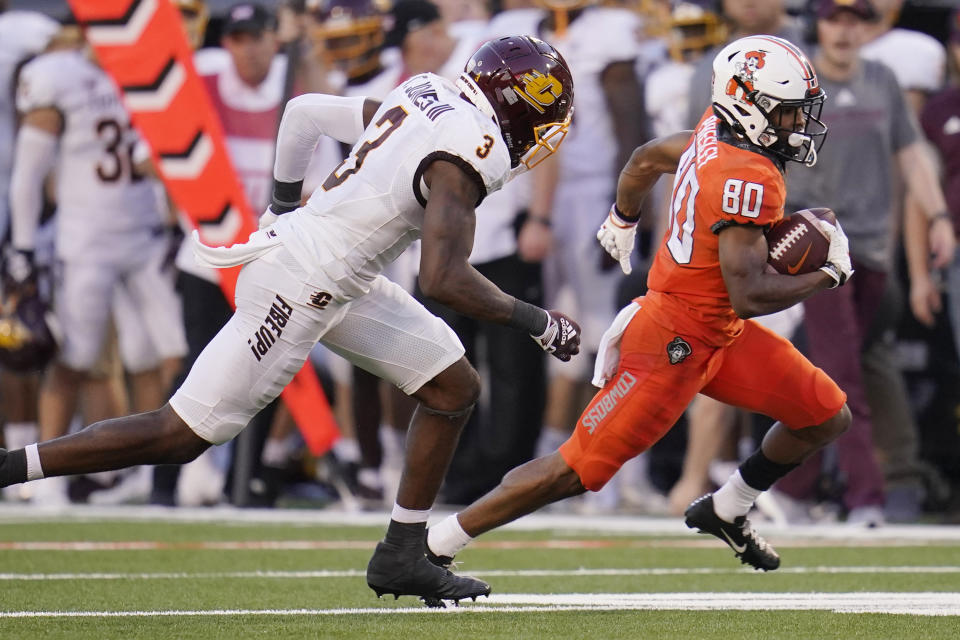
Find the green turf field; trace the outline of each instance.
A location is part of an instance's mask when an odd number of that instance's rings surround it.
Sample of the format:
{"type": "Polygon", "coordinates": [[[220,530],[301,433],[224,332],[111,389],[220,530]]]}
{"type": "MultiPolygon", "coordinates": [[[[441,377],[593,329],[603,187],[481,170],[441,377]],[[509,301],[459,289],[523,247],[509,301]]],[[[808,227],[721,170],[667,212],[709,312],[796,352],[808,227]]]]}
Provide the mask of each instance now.
{"type": "Polygon", "coordinates": [[[427,610],[415,598],[377,600],[365,584],[363,569],[383,526],[324,525],[318,521],[252,522],[236,511],[220,520],[176,522],[154,514],[142,520],[84,515],[38,517],[0,510],[0,638],[371,638],[426,639],[623,638],[786,639],[827,638],[908,639],[960,637],[960,533],[926,537],[918,527],[903,535],[847,535],[840,529],[825,537],[777,532],[768,536],[784,557],[780,571],[764,574],[745,571],[719,542],[677,529],[658,534],[613,532],[600,525],[533,530],[512,529],[487,536],[461,555],[461,571],[481,576],[493,585],[493,597],[446,610],[427,610]]]}

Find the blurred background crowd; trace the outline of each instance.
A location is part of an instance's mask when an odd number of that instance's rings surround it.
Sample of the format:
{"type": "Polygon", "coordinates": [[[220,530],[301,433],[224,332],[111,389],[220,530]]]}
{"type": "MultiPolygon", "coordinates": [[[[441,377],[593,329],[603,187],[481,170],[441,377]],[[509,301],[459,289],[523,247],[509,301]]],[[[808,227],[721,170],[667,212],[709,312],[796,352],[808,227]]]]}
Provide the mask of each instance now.
{"type": "MultiPolygon", "coordinates": [[[[537,305],[568,311],[583,327],[582,355],[567,364],[550,359],[523,334],[456,315],[417,293],[415,249],[392,265],[389,275],[455,328],[483,379],[483,396],[464,432],[440,500],[449,505],[467,504],[497,484],[506,471],[563,443],[593,392],[589,382],[599,339],[619,308],[645,291],[646,267],[670,216],[670,182],[665,180],[645,206],[632,275],[625,276],[594,239],[615,192],[617,174],[634,148],[654,137],[693,127],[708,107],[712,57],[727,40],[764,32],[788,39],[810,54],[829,98],[822,113],[830,134],[815,168],[787,172],[788,208],[832,207],[849,235],[856,274],[840,299],[820,297],[761,320],[794,342],[848,392],[855,426],[822,455],[810,460],[757,502],[762,515],[782,523],[841,521],[860,526],[960,518],[960,258],[936,254],[937,237],[960,230],[960,11],[955,0],[304,0],[230,3],[224,0],[158,0],[178,7],[204,85],[221,122],[231,160],[254,211],[264,211],[269,201],[276,127],[286,99],[308,91],[380,98],[412,75],[429,71],[454,80],[477,45],[488,38],[519,33],[539,35],[560,49],[574,73],[576,111],[570,134],[556,158],[486,199],[478,210],[473,265],[506,292],[537,305]]],[[[96,151],[71,139],[70,100],[112,90],[61,0],[9,1],[0,18],[0,218],[4,241],[4,298],[0,329],[0,410],[5,448],[17,448],[102,419],[159,407],[231,312],[214,272],[197,266],[182,238],[190,226],[168,198],[117,98],[104,109],[122,112],[92,123],[96,151]],[[86,351],[56,354],[20,349],[29,308],[12,302],[30,293],[51,307],[60,331],[76,331],[86,351]],[[141,229],[137,246],[109,241],[114,228],[141,229]],[[97,275],[103,262],[131,266],[113,281],[97,275]],[[90,187],[90,179],[121,186],[120,195],[90,187]],[[81,173],[96,152],[96,179],[81,173]]],[[[147,503],[164,505],[325,506],[357,510],[392,505],[412,402],[408,397],[318,346],[311,355],[342,434],[330,452],[311,455],[281,399],[260,413],[237,441],[212,449],[189,465],[45,480],[4,490],[3,500],[41,505],[147,503]]],[[[680,514],[690,501],[724,480],[771,423],[700,395],[667,438],[628,465],[604,490],[553,507],[580,513],[680,514]]],[[[318,146],[305,186],[305,198],[350,151],[326,139],[318,146]]]]}

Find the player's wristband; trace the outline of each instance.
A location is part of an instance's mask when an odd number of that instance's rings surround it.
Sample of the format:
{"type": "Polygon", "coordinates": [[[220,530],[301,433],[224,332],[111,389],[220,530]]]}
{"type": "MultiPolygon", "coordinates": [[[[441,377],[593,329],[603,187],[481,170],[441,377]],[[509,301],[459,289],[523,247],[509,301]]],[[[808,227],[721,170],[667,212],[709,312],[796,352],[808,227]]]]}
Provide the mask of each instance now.
{"type": "Polygon", "coordinates": [[[303,180],[295,182],[282,182],[274,179],[273,193],[270,207],[273,212],[278,215],[294,210],[300,206],[300,202],[303,184],[303,180]]]}
{"type": "Polygon", "coordinates": [[[633,225],[637,223],[640,219],[641,211],[637,212],[636,216],[631,217],[623,213],[617,206],[615,201],[612,206],[611,210],[618,219],[625,224],[629,225],[633,225]]]}
{"type": "Polygon", "coordinates": [[[835,288],[843,284],[844,284],[845,279],[841,271],[832,262],[826,262],[819,270],[830,276],[833,282],[828,288],[835,288]]]}
{"type": "Polygon", "coordinates": [[[525,332],[535,336],[540,336],[545,332],[549,322],[549,314],[543,309],[534,305],[515,299],[511,316],[507,323],[508,326],[525,332]]]}

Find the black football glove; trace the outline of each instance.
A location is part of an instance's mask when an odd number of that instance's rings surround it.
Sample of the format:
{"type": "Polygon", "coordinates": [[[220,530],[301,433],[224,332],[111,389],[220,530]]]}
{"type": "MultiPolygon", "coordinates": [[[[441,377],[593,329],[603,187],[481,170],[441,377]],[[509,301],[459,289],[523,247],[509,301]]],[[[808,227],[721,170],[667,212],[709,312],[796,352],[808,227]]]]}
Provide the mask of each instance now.
{"type": "Polygon", "coordinates": [[[548,326],[541,336],[531,335],[535,342],[545,351],[562,361],[567,362],[575,355],[579,353],[580,335],[580,328],[578,324],[559,311],[552,310],[548,312],[548,326]]]}

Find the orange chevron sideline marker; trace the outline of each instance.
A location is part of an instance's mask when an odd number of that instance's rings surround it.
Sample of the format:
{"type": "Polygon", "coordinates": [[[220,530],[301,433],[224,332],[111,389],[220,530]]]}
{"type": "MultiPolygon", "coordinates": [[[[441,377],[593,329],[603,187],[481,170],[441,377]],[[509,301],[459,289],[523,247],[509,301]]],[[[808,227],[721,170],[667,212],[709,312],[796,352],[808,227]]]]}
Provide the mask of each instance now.
{"type": "MultiPolygon", "coordinates": [[[[221,246],[244,242],[256,228],[255,218],[226,150],[222,128],[204,87],[193,66],[192,53],[181,25],[179,13],[168,0],[69,0],[70,5],[100,63],[121,89],[133,122],[151,146],[154,162],[172,199],[197,227],[205,244],[221,246]]],[[[339,437],[339,430],[315,372],[308,362],[281,395],[313,454],[320,455],[326,452],[339,437]]],[[[227,300],[233,303],[239,268],[220,270],[220,282],[227,300]]]]}

